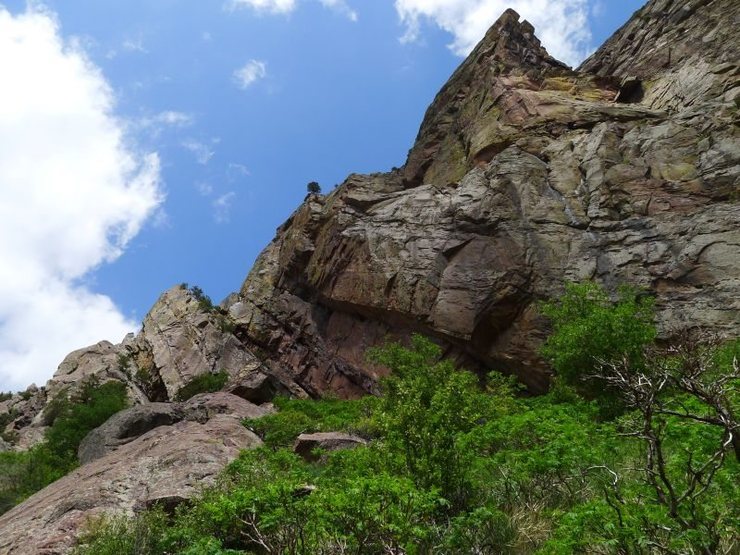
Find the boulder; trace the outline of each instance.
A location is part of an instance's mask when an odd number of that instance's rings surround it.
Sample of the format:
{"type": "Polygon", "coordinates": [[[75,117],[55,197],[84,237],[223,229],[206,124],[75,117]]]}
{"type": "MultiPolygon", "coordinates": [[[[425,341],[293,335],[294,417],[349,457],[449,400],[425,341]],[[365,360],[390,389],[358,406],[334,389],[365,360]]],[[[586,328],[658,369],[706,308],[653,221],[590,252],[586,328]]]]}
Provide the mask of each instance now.
{"type": "Polygon", "coordinates": [[[150,403],[136,406],[122,411],[113,416],[103,424],[89,433],[80,444],[78,451],[78,457],[81,464],[85,465],[130,442],[153,429],[162,426],[170,426],[184,419],[184,413],[178,404],[162,403],[150,403]]]}
{"type": "Polygon", "coordinates": [[[300,456],[309,461],[313,461],[318,459],[313,452],[316,448],[325,451],[334,451],[354,448],[366,445],[367,441],[360,437],[349,434],[338,432],[322,432],[324,433],[303,434],[299,435],[294,444],[293,451],[300,456]]]}
{"type": "Polygon", "coordinates": [[[158,503],[170,507],[195,495],[200,488],[211,483],[219,472],[244,449],[256,448],[262,441],[240,423],[245,415],[256,414],[257,409],[244,400],[225,394],[219,394],[214,397],[202,396],[194,402],[202,421],[182,420],[171,425],[160,425],[79,468],[35,494],[23,503],[0,517],[0,555],[47,555],[68,553],[75,544],[78,535],[89,520],[104,514],[130,514],[158,503]]]}
{"type": "Polygon", "coordinates": [[[99,427],[91,431],[82,441],[78,450],[78,457],[82,465],[87,464],[128,443],[150,431],[161,426],[170,426],[184,420],[205,423],[215,416],[225,414],[242,419],[259,417],[271,412],[270,408],[257,406],[231,394],[221,392],[197,395],[183,403],[149,403],[128,408],[116,414],[99,427]]]}

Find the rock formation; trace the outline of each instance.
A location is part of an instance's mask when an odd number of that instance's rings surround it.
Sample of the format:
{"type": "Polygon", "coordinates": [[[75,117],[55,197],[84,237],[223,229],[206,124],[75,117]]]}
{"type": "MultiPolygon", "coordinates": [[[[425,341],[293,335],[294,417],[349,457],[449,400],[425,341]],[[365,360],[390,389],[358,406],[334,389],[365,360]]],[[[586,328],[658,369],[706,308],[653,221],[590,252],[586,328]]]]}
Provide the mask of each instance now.
{"type": "Polygon", "coordinates": [[[694,327],[735,336],[740,326],[740,49],[737,37],[740,3],[734,0],[652,0],[575,71],[549,56],[526,21],[508,9],[434,99],[404,166],[386,174],[352,175],[329,195],[311,194],[277,232],[238,291],[215,308],[182,286],[165,292],[146,317],[141,332],[117,345],[105,342],[69,354],[48,384],[0,402],[5,435],[20,450],[43,438],[45,406],[58,395],[67,395],[88,376],[125,382],[132,402],[148,406],[113,418],[80,450],[83,461],[90,462],[0,518],[0,554],[34,536],[33,553],[52,553],[69,543],[83,517],[110,509],[128,510],[156,499],[185,497],[196,479],[214,475],[241,448],[260,443],[231,416],[194,417],[186,405],[167,405],[189,381],[205,373],[227,372],[226,390],[244,399],[225,412],[233,414],[282,394],[305,397],[329,393],[350,398],[375,391],[383,370],[365,361],[366,348],[418,332],[438,340],[447,356],[480,371],[496,369],[515,374],[534,392],[546,390],[550,373],[537,352],[548,331],[536,302],[559,295],[567,281],[594,279],[613,291],[623,282],[643,287],[655,296],[661,335],[667,338],[680,329],[694,327]],[[166,459],[174,467],[165,474],[157,466],[166,459]]]}
{"type": "Polygon", "coordinates": [[[595,279],[612,291],[622,282],[644,287],[656,296],[661,334],[669,337],[677,327],[696,326],[721,333],[737,333],[740,316],[740,141],[737,130],[740,95],[740,48],[736,33],[740,4],[729,0],[683,2],[658,0],[649,3],[576,71],[550,57],[535,36],[532,26],[510,10],[505,12],[437,96],[427,112],[404,168],[387,174],[353,175],[328,196],[311,195],[279,230],[228,307],[241,334],[283,367],[313,396],[329,390],[351,395],[372,390],[377,371],[362,359],[366,347],[416,331],[438,339],[448,353],[471,366],[513,372],[534,391],[542,391],[548,384],[548,370],[537,354],[548,328],[535,307],[538,300],[557,296],[567,281],[595,279]]]}
{"type": "MultiPolygon", "coordinates": [[[[108,442],[109,453],[97,456],[76,470],[37,493],[20,505],[0,517],[0,554],[27,555],[49,555],[67,552],[75,544],[76,536],[85,523],[110,511],[132,514],[134,510],[158,504],[170,507],[190,497],[202,487],[208,485],[219,472],[244,449],[260,446],[262,441],[242,425],[241,420],[265,414],[265,410],[227,393],[198,395],[178,408],[183,418],[145,430],[115,448],[108,442]]],[[[126,410],[129,419],[138,408],[126,410]]],[[[132,426],[127,431],[134,436],[138,433],[132,426]]]]}

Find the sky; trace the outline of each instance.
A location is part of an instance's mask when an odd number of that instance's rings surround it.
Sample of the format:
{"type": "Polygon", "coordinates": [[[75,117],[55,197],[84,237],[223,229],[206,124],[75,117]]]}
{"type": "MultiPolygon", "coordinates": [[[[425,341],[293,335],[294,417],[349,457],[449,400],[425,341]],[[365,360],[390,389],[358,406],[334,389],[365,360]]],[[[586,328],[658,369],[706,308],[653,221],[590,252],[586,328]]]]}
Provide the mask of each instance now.
{"type": "Polygon", "coordinates": [[[217,302],[240,287],[257,255],[272,239],[276,229],[304,199],[308,181],[318,181],[326,193],[351,173],[382,172],[403,164],[428,104],[454,70],[505,8],[512,7],[536,26],[538,36],[551,54],[574,67],[630,17],[643,0],[271,0],[105,0],[0,1],[0,390],[21,390],[31,383],[45,384],[67,353],[104,339],[119,343],[127,332],[140,330],[142,318],[164,290],[183,282],[199,286],[217,302]]]}

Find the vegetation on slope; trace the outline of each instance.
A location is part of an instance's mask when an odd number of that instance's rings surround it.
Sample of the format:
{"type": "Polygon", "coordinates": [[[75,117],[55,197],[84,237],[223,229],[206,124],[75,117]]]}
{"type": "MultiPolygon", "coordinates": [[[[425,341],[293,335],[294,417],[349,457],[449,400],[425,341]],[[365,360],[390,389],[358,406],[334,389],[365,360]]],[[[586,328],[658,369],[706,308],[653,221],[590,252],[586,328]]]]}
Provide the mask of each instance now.
{"type": "Polygon", "coordinates": [[[45,423],[51,426],[46,431],[44,442],[24,452],[8,452],[0,453],[0,515],[45,486],[65,475],[78,466],[77,451],[80,443],[89,432],[103,423],[111,416],[127,406],[126,387],[120,382],[111,381],[101,384],[93,377],[83,382],[79,390],[75,395],[68,397],[65,392],[60,393],[45,409],[44,414],[45,423]]]}
{"type": "Polygon", "coordinates": [[[549,395],[533,398],[520,395],[513,381],[493,372],[485,381],[440,359],[440,350],[428,340],[416,336],[410,349],[393,343],[370,354],[394,371],[383,383],[384,396],[353,401],[278,401],[280,413],[247,424],[265,438],[265,447],[243,453],[223,474],[217,484],[171,514],[155,508],[130,519],[114,518],[94,522],[78,548],[78,554],[192,554],[287,553],[293,554],[386,553],[729,553],[738,548],[740,478],[738,456],[732,441],[737,437],[738,385],[737,344],[721,346],[686,338],[674,348],[655,349],[650,302],[626,290],[614,304],[596,287],[589,284],[570,287],[562,301],[543,307],[553,320],[554,333],[544,349],[561,376],[549,395]],[[305,461],[287,449],[300,432],[348,430],[373,440],[364,448],[327,453],[315,463],[305,461]]]}

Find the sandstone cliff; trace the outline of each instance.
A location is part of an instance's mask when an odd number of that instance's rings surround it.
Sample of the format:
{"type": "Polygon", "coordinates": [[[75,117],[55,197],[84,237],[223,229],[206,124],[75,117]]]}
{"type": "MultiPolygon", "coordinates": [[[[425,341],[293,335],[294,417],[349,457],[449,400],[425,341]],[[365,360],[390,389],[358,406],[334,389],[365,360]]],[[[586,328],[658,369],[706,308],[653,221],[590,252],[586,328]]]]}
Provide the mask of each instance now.
{"type": "MultiPolygon", "coordinates": [[[[535,303],[558,295],[568,280],[595,279],[612,291],[625,281],[645,288],[655,295],[661,334],[666,338],[681,328],[696,327],[736,336],[740,322],[740,46],[737,36],[740,6],[735,0],[651,1],[575,71],[547,55],[530,25],[511,10],[504,13],[436,97],[427,112],[405,166],[389,173],[351,176],[327,196],[311,194],[277,232],[238,291],[214,309],[206,308],[192,292],[178,286],[163,294],[147,316],[141,332],[117,345],[105,342],[69,354],[49,384],[0,403],[0,412],[14,415],[5,430],[19,450],[43,438],[45,405],[57,395],[68,393],[88,375],[125,382],[133,403],[170,402],[189,380],[204,373],[227,372],[225,390],[258,405],[277,395],[318,396],[329,392],[350,398],[374,391],[382,370],[365,361],[366,348],[416,331],[435,338],[449,356],[479,370],[498,369],[515,374],[534,392],[546,389],[550,372],[537,353],[548,329],[535,303]]],[[[58,503],[74,480],[85,480],[93,467],[87,466],[0,518],[1,535],[17,545],[37,506],[58,503]]],[[[89,464],[115,466],[115,456],[137,457],[137,443],[112,444],[113,452],[89,464]]],[[[172,423],[163,415],[163,424],[140,439],[201,426],[210,421],[172,423]]],[[[116,492],[124,501],[104,504],[106,508],[130,509],[144,498],[116,492]]],[[[217,468],[237,451],[218,449],[217,468]]],[[[253,444],[253,438],[243,437],[237,447],[253,444]]],[[[121,485],[127,493],[139,486],[121,485]]]]}

